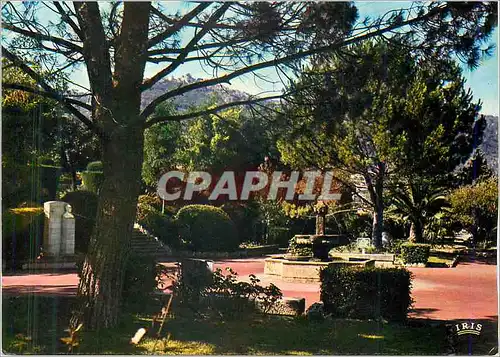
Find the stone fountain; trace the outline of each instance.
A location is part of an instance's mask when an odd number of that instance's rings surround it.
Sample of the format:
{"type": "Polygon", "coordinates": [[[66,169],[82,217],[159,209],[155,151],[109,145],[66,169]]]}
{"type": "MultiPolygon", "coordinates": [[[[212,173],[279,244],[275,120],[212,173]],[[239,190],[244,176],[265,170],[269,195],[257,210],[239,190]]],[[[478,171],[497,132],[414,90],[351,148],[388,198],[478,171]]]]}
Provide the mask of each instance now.
{"type": "Polygon", "coordinates": [[[264,272],[266,275],[277,276],[286,281],[300,282],[315,281],[319,281],[319,274],[320,270],[333,264],[337,266],[374,266],[374,261],[369,259],[352,261],[346,260],[334,259],[330,258],[328,253],[332,248],[348,244],[349,242],[346,236],[339,234],[325,234],[325,220],[328,210],[327,206],[323,205],[316,212],[316,227],[314,235],[297,235],[292,238],[290,245],[286,254],[273,256],[265,260],[265,267],[264,272]]]}

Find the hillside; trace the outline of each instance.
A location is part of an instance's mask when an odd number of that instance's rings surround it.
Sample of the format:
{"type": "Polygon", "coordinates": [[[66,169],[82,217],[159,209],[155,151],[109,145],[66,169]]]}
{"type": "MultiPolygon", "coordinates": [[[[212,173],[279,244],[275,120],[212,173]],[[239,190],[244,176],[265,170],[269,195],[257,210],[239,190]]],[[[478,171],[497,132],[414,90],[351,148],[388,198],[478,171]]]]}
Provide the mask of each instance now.
{"type": "MultiPolygon", "coordinates": [[[[174,98],[173,101],[177,110],[181,111],[189,110],[190,108],[214,102],[219,103],[225,103],[244,100],[250,96],[246,93],[228,88],[222,85],[218,85],[209,87],[197,89],[189,92],[181,96],[174,98]]],[[[144,107],[158,96],[168,91],[184,85],[199,81],[188,74],[179,78],[173,78],[165,79],[157,83],[150,89],[143,93],[141,105],[144,107]]]]}
{"type": "MultiPolygon", "coordinates": [[[[210,87],[197,89],[180,96],[173,99],[176,109],[182,112],[198,106],[215,102],[220,104],[235,101],[240,101],[248,98],[249,94],[236,90],[230,89],[222,85],[219,85],[210,87]]],[[[485,115],[486,123],[486,127],[483,134],[483,140],[479,147],[484,153],[489,165],[493,170],[497,171],[498,167],[498,116],[485,115]]],[[[143,93],[142,100],[142,107],[144,107],[158,96],[170,90],[200,80],[194,78],[188,74],[188,75],[178,78],[171,78],[165,79],[157,83],[149,90],[143,93]]]]}
{"type": "Polygon", "coordinates": [[[493,170],[498,171],[498,116],[485,115],[486,123],[486,127],[483,134],[483,141],[479,148],[484,152],[487,161],[489,165],[493,170]]]}

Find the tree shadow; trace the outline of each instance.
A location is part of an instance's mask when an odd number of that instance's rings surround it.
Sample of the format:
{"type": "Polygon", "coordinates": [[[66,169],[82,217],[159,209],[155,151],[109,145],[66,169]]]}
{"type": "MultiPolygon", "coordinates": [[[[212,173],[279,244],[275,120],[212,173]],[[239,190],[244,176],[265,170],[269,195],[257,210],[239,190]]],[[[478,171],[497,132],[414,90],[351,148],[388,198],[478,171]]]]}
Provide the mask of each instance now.
{"type": "Polygon", "coordinates": [[[426,325],[431,326],[438,326],[447,330],[446,337],[448,341],[447,345],[448,353],[452,353],[458,355],[488,355],[493,350],[498,349],[498,316],[489,316],[484,319],[462,319],[446,320],[419,318],[410,318],[408,322],[410,326],[417,327],[421,327],[426,325]],[[463,330],[462,323],[468,323],[470,327],[472,321],[476,327],[481,324],[480,335],[468,334],[458,334],[458,330],[463,330]]]}
{"type": "Polygon", "coordinates": [[[432,308],[414,308],[409,311],[411,318],[418,318],[422,316],[423,315],[437,311],[441,310],[440,309],[432,308]]]}

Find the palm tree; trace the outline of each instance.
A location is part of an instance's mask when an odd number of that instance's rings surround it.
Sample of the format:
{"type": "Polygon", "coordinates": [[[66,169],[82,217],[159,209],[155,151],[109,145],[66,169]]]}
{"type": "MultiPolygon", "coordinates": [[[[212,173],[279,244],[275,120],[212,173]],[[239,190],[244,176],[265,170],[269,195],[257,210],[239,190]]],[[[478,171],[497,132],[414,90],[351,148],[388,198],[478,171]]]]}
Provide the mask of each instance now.
{"type": "Polygon", "coordinates": [[[389,210],[393,213],[401,215],[410,222],[410,230],[409,241],[416,243],[420,243],[424,241],[424,233],[425,229],[429,224],[437,222],[441,217],[448,204],[446,196],[447,192],[446,188],[434,186],[432,182],[428,180],[412,180],[410,179],[406,182],[400,184],[392,188],[391,203],[389,210]]]}

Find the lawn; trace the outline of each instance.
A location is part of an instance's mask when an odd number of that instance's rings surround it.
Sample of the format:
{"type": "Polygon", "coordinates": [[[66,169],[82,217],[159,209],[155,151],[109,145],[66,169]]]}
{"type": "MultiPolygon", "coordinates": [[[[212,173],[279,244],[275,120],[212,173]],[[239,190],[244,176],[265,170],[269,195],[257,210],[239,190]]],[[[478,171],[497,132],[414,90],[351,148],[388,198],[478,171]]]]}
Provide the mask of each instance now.
{"type": "MultiPolygon", "coordinates": [[[[117,329],[102,331],[98,334],[82,330],[79,335],[80,343],[74,352],[89,354],[254,354],[262,355],[277,354],[413,354],[424,355],[441,354],[446,351],[445,329],[441,326],[431,327],[423,324],[419,327],[370,321],[342,320],[326,320],[322,322],[311,322],[304,318],[298,318],[262,315],[226,321],[215,319],[210,320],[199,318],[189,313],[174,311],[174,316],[165,324],[161,338],[157,340],[153,337],[158,329],[149,331],[138,346],[130,345],[129,340],[140,327],[151,327],[152,311],[157,311],[155,306],[149,306],[151,311],[142,315],[124,314],[123,320],[117,329]]],[[[67,347],[59,339],[68,335],[64,330],[75,299],[66,297],[3,297],[3,350],[12,353],[41,353],[48,354],[63,353],[67,351],[67,347]]]]}

